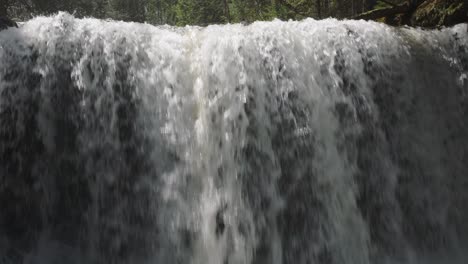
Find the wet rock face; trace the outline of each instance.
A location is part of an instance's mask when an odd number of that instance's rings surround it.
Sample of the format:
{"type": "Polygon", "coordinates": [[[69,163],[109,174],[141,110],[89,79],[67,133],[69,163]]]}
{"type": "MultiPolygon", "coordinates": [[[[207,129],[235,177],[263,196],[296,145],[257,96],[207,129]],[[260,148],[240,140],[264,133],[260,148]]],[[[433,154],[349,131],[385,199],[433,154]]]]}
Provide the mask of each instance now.
{"type": "Polygon", "coordinates": [[[17,27],[17,24],[13,21],[9,19],[4,17],[0,17],[0,31],[6,29],[10,27],[17,27]]]}

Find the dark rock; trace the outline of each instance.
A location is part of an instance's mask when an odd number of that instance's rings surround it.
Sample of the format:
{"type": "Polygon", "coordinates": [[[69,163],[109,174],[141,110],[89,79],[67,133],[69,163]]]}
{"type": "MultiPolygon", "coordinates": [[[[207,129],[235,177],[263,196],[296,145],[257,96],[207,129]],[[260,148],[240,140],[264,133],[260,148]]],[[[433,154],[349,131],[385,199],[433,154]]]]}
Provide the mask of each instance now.
{"type": "Polygon", "coordinates": [[[13,21],[9,19],[4,17],[0,17],[0,31],[6,29],[10,27],[18,27],[16,22],[13,21]]]}
{"type": "Polygon", "coordinates": [[[215,233],[217,237],[218,237],[222,236],[225,230],[226,226],[225,220],[224,217],[225,212],[227,209],[227,205],[225,204],[217,211],[215,219],[216,220],[216,224],[215,233]]]}

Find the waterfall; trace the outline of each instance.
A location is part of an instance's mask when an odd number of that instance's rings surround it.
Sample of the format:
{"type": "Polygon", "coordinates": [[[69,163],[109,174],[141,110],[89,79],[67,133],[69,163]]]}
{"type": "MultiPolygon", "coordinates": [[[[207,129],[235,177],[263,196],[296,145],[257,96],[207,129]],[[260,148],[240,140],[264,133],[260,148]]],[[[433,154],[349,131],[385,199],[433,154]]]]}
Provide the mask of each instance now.
{"type": "Polygon", "coordinates": [[[437,30],[392,27],[373,22],[328,19],[320,20],[255,22],[249,25],[219,25],[183,28],[91,19],[77,19],[65,12],[49,17],[37,17],[15,28],[0,32],[0,263],[112,263],[281,264],[466,263],[468,246],[468,24],[437,30]]]}

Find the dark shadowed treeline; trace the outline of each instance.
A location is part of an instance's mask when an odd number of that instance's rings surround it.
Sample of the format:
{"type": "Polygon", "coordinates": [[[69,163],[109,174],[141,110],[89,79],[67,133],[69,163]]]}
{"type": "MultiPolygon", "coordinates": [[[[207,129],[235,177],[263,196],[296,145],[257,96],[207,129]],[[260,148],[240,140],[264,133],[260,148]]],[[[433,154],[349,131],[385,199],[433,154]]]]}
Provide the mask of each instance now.
{"type": "Polygon", "coordinates": [[[290,19],[302,19],[308,17],[321,18],[330,17],[347,18],[380,7],[389,6],[409,0],[0,0],[0,16],[7,16],[17,20],[25,20],[37,15],[46,15],[55,13],[59,11],[66,11],[78,17],[87,17],[108,18],[127,21],[144,22],[155,24],[186,25],[188,24],[203,25],[218,23],[225,23],[248,22],[259,20],[270,20],[276,18],[285,20],[290,19]]]}

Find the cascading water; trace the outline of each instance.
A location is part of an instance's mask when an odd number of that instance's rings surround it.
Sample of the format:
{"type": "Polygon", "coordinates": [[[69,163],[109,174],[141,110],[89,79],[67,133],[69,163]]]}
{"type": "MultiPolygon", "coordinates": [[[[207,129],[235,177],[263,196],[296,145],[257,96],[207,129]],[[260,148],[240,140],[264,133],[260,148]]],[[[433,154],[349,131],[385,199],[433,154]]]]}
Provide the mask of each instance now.
{"type": "Polygon", "coordinates": [[[0,31],[0,263],[111,263],[278,264],[307,263],[334,264],[397,263],[466,263],[468,255],[468,36],[466,24],[435,31],[389,27],[375,22],[324,20],[305,20],[301,22],[259,22],[249,25],[236,25],[176,28],[89,19],[76,19],[64,12],[52,17],[38,17],[15,29],[0,31]]]}

